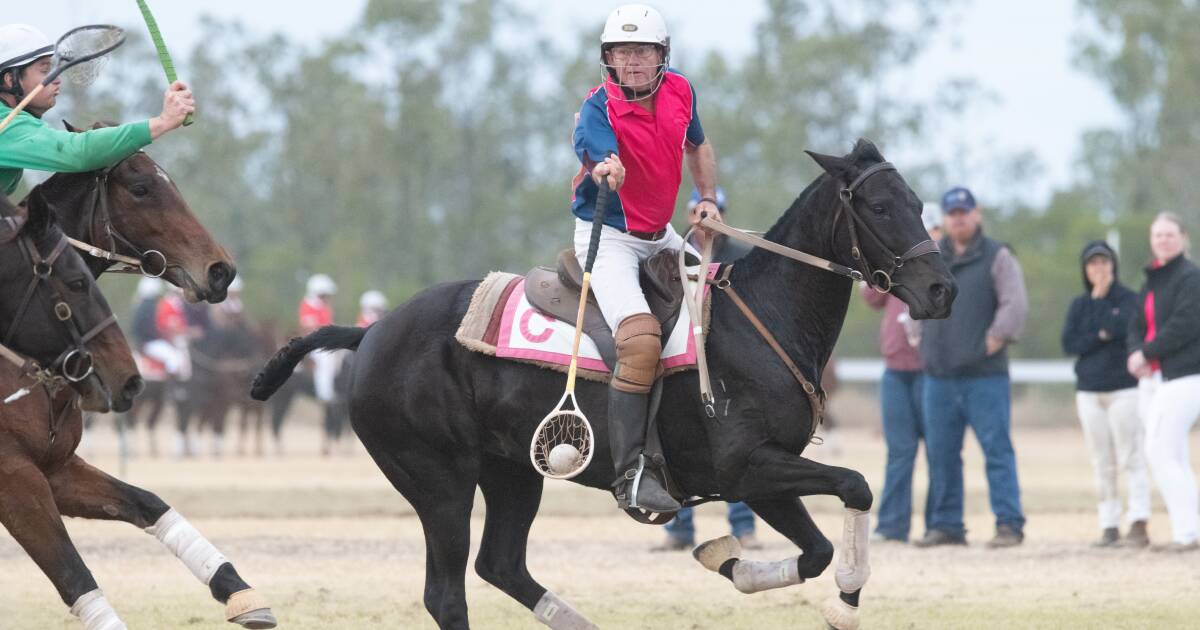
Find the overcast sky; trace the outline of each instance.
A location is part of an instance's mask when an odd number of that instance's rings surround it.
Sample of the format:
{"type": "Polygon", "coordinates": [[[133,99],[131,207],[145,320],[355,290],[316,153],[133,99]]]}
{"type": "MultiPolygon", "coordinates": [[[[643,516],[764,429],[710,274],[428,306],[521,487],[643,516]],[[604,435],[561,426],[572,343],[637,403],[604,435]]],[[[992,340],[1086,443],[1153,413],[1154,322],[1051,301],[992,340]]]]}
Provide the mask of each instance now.
{"type": "MultiPolygon", "coordinates": [[[[1033,151],[1047,169],[1039,190],[1029,192],[1029,201],[1042,202],[1049,189],[1070,182],[1080,131],[1091,127],[1116,125],[1119,115],[1102,85],[1071,67],[1071,43],[1078,18],[1074,0],[968,0],[944,17],[946,24],[919,63],[905,72],[904,81],[920,95],[931,95],[937,85],[952,77],[972,76],[997,101],[976,110],[968,123],[932,131],[928,149],[947,161],[954,145],[977,151],[1033,151]]],[[[239,20],[263,32],[279,30],[296,40],[313,42],[348,29],[360,12],[366,0],[344,0],[334,3],[287,0],[205,0],[198,2],[152,0],[151,4],[169,46],[185,51],[196,43],[192,28],[201,12],[239,20]]],[[[685,50],[698,50],[712,46],[732,54],[742,54],[753,48],[753,24],[763,16],[762,1],[659,0],[652,3],[664,13],[674,41],[685,50]]],[[[20,2],[6,2],[5,20],[35,24],[54,37],[74,25],[92,22],[138,23],[139,18],[134,0],[44,0],[20,2]]],[[[542,33],[560,33],[566,42],[580,28],[600,22],[609,8],[608,4],[517,0],[535,13],[542,33]]],[[[1002,184],[982,174],[976,184],[984,205],[989,191],[999,195],[1002,184]]],[[[973,184],[970,173],[951,173],[964,181],[955,183],[973,184]]],[[[673,60],[686,72],[688,61],[685,54],[673,60]]],[[[813,147],[832,153],[839,147],[813,147]]]]}

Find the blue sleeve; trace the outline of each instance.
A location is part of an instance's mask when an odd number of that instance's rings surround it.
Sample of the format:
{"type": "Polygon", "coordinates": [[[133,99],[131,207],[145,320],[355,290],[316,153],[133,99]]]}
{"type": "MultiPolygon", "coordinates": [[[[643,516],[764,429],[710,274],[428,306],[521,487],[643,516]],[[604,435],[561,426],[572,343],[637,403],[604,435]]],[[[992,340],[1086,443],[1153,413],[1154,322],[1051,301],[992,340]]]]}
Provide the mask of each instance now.
{"type": "Polygon", "coordinates": [[[689,143],[694,146],[698,146],[704,143],[706,138],[702,127],[698,109],[698,103],[695,89],[688,83],[691,90],[692,98],[691,118],[686,133],[686,138],[689,143]]]}
{"type": "Polygon", "coordinates": [[[579,114],[579,119],[575,128],[573,139],[574,149],[582,165],[589,171],[597,163],[603,161],[609,154],[619,154],[616,138],[607,114],[607,108],[603,96],[603,90],[585,100],[579,114]]]}

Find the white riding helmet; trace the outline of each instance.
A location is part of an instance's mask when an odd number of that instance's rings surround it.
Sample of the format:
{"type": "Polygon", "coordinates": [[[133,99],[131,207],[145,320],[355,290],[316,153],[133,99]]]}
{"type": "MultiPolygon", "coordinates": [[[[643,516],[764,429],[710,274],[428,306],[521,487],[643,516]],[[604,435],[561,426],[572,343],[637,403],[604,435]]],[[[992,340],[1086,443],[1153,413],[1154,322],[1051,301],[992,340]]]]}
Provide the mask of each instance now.
{"type": "Polygon", "coordinates": [[[315,274],[308,279],[306,287],[306,292],[308,296],[313,297],[324,295],[335,295],[337,292],[337,285],[328,275],[322,274],[315,274]]]}
{"type": "Polygon", "coordinates": [[[137,284],[136,293],[137,298],[142,300],[155,298],[161,295],[163,291],[163,283],[159,278],[153,277],[142,277],[137,284]]]}
{"type": "Polygon", "coordinates": [[[377,290],[370,290],[362,294],[360,301],[360,308],[365,311],[368,310],[383,311],[388,308],[388,301],[385,295],[381,292],[377,290]]]}
{"type": "Polygon", "coordinates": [[[227,288],[227,292],[231,293],[235,292],[239,292],[243,291],[244,287],[244,283],[242,280],[241,276],[236,276],[230,283],[227,288]]]}
{"type": "Polygon", "coordinates": [[[0,71],[15,67],[23,66],[36,60],[54,53],[54,45],[45,34],[33,27],[25,24],[8,24],[0,27],[0,71]]]}

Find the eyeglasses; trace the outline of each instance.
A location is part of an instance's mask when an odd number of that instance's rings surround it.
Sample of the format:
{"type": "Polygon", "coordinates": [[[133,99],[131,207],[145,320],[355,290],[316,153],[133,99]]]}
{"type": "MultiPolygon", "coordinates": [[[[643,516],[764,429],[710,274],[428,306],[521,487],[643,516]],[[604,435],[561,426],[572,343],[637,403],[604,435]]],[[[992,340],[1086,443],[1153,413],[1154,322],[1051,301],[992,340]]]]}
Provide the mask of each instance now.
{"type": "Polygon", "coordinates": [[[637,45],[628,45],[611,48],[611,53],[614,59],[621,60],[626,60],[635,57],[639,59],[649,59],[657,52],[658,46],[651,44],[639,44],[637,45]]]}

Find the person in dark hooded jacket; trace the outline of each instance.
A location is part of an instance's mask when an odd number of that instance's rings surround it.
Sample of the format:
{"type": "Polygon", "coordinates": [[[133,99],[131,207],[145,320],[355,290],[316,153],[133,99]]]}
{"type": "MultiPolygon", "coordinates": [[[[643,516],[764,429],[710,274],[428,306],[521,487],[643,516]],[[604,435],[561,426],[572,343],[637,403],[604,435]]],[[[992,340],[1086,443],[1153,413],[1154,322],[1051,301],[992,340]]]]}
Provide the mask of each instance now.
{"type": "Polygon", "coordinates": [[[1146,527],[1150,514],[1150,488],[1144,453],[1144,428],[1138,413],[1138,382],[1126,369],[1125,335],[1138,307],[1137,294],[1120,283],[1116,252],[1105,241],[1093,241],[1086,245],[1081,255],[1084,293],[1072,301],[1062,332],[1062,346],[1065,354],[1078,356],[1075,366],[1078,413],[1093,464],[1099,497],[1098,510],[1101,537],[1095,547],[1146,547],[1149,543],[1146,527]],[[1123,542],[1119,535],[1121,505],[1118,477],[1123,471],[1128,485],[1126,520],[1130,523],[1129,532],[1123,542]]]}

